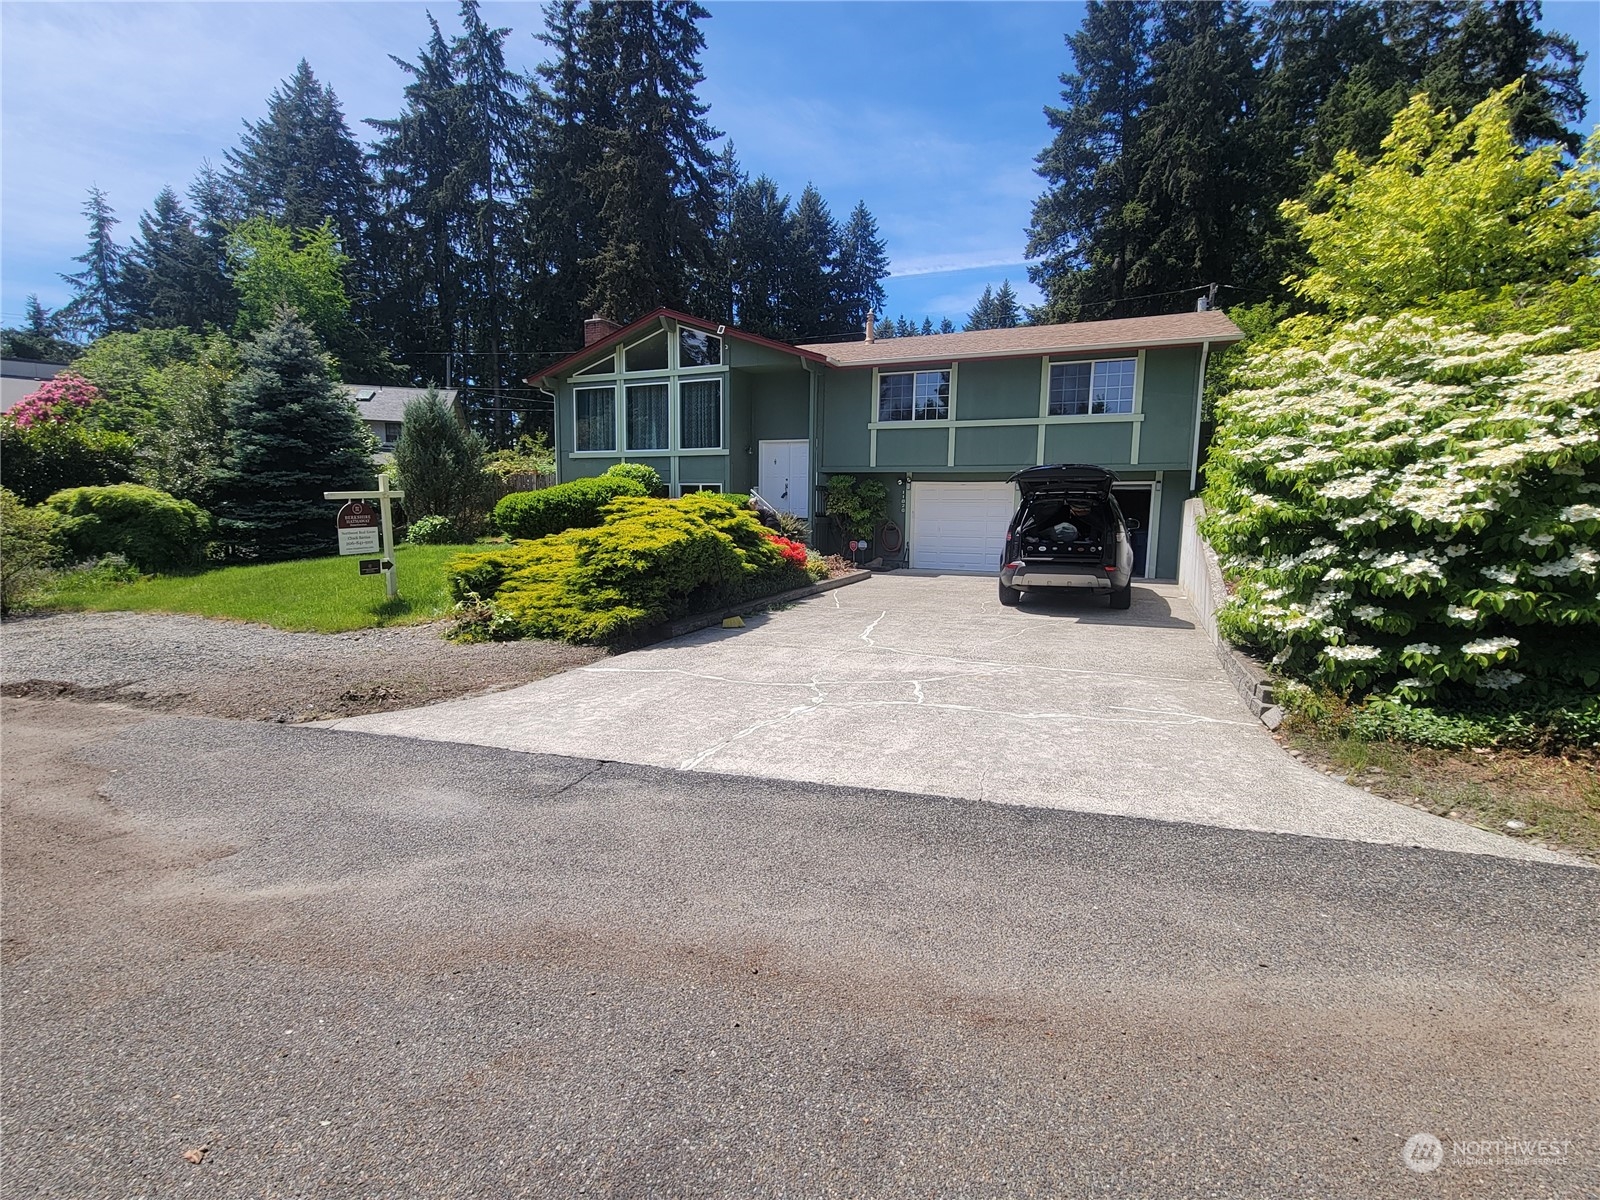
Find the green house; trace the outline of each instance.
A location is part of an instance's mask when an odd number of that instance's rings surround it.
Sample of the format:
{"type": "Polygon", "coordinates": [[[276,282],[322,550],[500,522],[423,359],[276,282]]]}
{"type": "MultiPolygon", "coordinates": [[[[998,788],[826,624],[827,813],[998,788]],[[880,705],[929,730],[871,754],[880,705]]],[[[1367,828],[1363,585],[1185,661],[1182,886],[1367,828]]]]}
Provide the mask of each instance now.
{"type": "MultiPolygon", "coordinates": [[[[596,317],[585,325],[586,347],[528,381],[554,395],[558,477],[563,480],[598,474],[621,461],[653,465],[676,496],[695,490],[758,492],[777,508],[808,518],[820,517],[821,487],[831,475],[874,476],[887,485],[891,510],[871,552],[914,569],[992,572],[998,567],[1005,529],[1015,508],[1013,472],[1044,463],[1091,463],[1114,469],[1122,481],[1117,493],[1123,512],[1139,521],[1137,573],[1149,579],[1177,576],[1181,505],[1196,488],[1201,393],[1209,351],[1241,340],[1241,331],[1219,312],[880,339],[793,346],[662,308],[622,328],[596,317]]],[[[830,530],[820,518],[815,525],[826,546],[830,530]]]]}

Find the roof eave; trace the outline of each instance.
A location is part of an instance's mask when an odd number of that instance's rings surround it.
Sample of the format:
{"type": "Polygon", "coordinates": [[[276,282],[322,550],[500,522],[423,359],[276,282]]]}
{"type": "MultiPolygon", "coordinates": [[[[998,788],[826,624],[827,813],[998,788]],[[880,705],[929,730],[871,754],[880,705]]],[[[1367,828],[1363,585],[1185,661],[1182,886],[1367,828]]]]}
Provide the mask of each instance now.
{"type": "Polygon", "coordinates": [[[1141,339],[1133,343],[1124,341],[1085,345],[1042,347],[1021,350],[1005,349],[949,354],[929,354],[857,361],[828,359],[828,365],[843,369],[859,369],[875,367],[958,361],[1029,358],[1062,354],[1100,353],[1105,351],[1227,344],[1239,342],[1246,336],[1241,332],[1235,335],[1223,334],[1160,339],[1141,339]]]}

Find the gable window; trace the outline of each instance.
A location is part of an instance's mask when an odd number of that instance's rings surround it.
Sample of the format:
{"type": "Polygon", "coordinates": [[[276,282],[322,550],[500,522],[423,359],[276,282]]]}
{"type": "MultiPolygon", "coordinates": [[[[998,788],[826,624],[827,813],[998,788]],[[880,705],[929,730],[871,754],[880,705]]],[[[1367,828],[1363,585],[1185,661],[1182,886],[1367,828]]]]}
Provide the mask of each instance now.
{"type": "Polygon", "coordinates": [[[679,385],[680,407],[680,449],[720,449],[722,445],[721,419],[722,415],[721,381],[717,379],[705,380],[682,380],[679,385]]]}
{"type": "Polygon", "coordinates": [[[669,448],[669,386],[665,383],[643,385],[631,385],[626,388],[627,451],[665,450],[669,448]]]}
{"type": "Polygon", "coordinates": [[[665,331],[661,331],[639,342],[627,347],[623,353],[626,373],[647,372],[664,372],[667,368],[667,353],[668,345],[665,331]]]}
{"type": "Polygon", "coordinates": [[[679,331],[679,366],[683,368],[720,365],[722,361],[722,339],[715,335],[680,326],[679,331]]]}
{"type": "Polygon", "coordinates": [[[945,420],[949,418],[950,370],[934,371],[904,372],[879,374],[878,420],[882,422],[924,420],[945,420]]]}
{"type": "Polygon", "coordinates": [[[611,374],[615,366],[615,354],[606,356],[590,366],[575,373],[579,376],[594,376],[611,374]]]}
{"type": "Polygon", "coordinates": [[[575,422],[575,452],[616,451],[615,392],[612,387],[599,388],[579,388],[574,390],[575,422]]]}
{"type": "Polygon", "coordinates": [[[1052,364],[1050,368],[1048,406],[1048,415],[1053,416],[1113,413],[1129,413],[1133,411],[1137,359],[1126,359],[1052,364]]]}

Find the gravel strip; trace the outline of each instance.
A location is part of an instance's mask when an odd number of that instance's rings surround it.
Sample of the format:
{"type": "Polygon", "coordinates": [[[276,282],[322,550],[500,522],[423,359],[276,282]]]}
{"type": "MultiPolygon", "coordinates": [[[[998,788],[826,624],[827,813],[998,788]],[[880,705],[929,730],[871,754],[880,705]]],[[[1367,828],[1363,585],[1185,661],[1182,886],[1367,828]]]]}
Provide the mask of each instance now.
{"type": "Polygon", "coordinates": [[[331,635],[286,632],[263,626],[172,615],[128,613],[83,613],[17,618],[0,625],[0,687],[11,696],[73,695],[199,715],[287,722],[327,719],[412,707],[509,688],[598,660],[605,651],[537,640],[465,646],[444,640],[442,623],[394,627],[331,635]]]}

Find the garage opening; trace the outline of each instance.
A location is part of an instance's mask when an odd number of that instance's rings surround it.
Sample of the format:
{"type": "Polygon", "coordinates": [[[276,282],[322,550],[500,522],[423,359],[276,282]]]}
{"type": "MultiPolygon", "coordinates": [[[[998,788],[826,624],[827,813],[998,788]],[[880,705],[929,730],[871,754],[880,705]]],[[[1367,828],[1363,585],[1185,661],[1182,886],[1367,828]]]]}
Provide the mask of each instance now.
{"type": "Polygon", "coordinates": [[[1137,520],[1139,527],[1131,532],[1130,537],[1134,556],[1133,573],[1134,578],[1150,578],[1147,563],[1149,555],[1153,484],[1118,485],[1113,487],[1113,495],[1126,520],[1137,520]]]}
{"type": "Polygon", "coordinates": [[[980,573],[997,572],[1004,547],[1005,531],[1016,508],[1016,489],[1009,482],[916,482],[911,487],[909,521],[910,567],[917,569],[980,573]]]}

